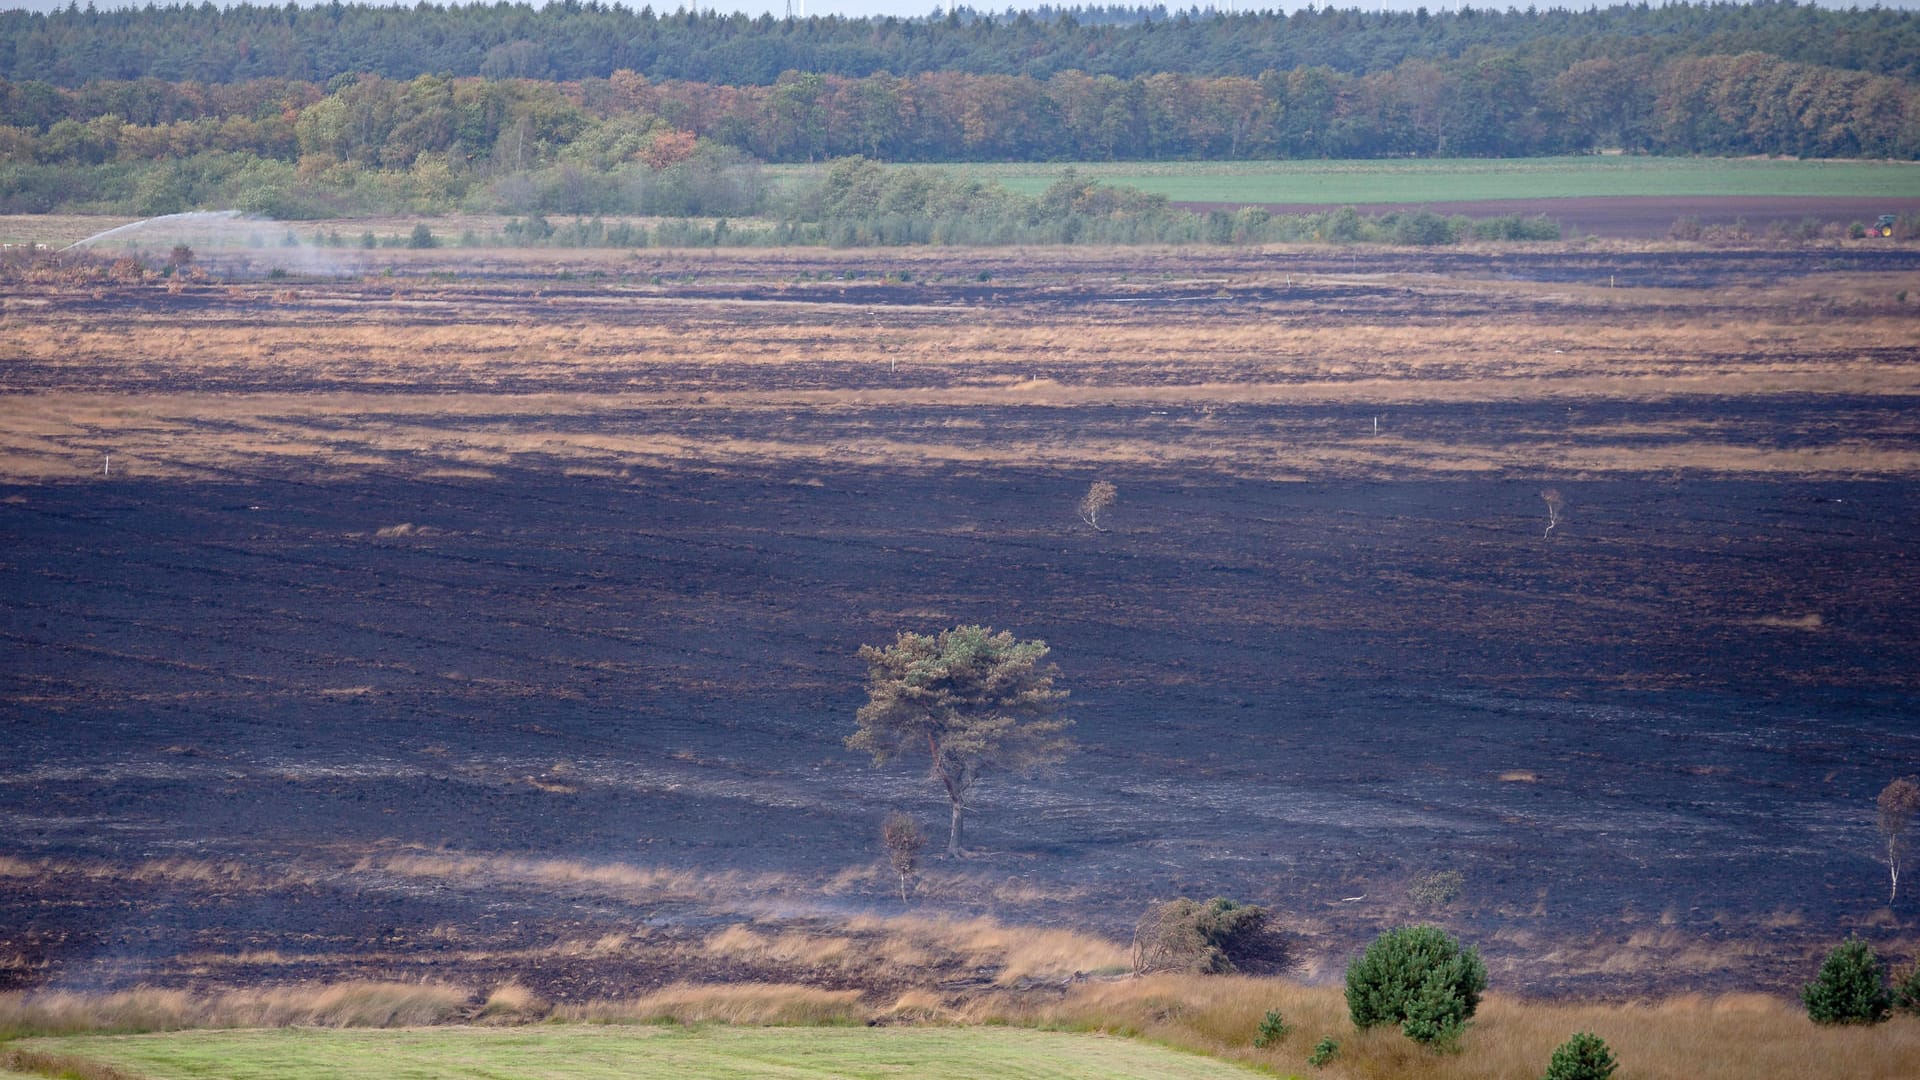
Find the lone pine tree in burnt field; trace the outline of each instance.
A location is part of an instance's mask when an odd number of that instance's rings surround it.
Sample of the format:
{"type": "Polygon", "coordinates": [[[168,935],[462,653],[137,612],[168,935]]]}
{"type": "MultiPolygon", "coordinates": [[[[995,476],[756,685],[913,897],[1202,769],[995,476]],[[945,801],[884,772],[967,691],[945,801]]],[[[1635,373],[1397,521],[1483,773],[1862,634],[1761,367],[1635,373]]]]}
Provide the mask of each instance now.
{"type": "Polygon", "coordinates": [[[871,753],[877,766],[924,749],[929,755],[931,777],[940,781],[951,803],[951,823],[946,853],[959,858],[966,797],[985,771],[1025,772],[1062,760],[1075,744],[1063,733],[1072,723],[1058,714],[1067,692],[1053,686],[1058,667],[1044,660],[1050,650],[1042,640],[1019,641],[1010,633],[972,624],[942,631],[937,637],[905,632],[890,646],[862,646],[859,656],[869,664],[868,701],[857,713],[858,730],[845,741],[850,748],[871,753]]]}

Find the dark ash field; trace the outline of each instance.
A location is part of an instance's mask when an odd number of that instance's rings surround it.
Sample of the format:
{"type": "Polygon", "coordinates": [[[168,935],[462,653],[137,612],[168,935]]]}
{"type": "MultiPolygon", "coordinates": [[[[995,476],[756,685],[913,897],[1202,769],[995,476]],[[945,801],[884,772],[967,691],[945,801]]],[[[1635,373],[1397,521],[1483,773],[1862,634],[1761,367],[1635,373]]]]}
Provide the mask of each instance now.
{"type": "MultiPolygon", "coordinates": [[[[1228,895],[1279,909],[1303,977],[1329,980],[1373,931],[1415,918],[1441,921],[1484,950],[1497,988],[1553,996],[1795,988],[1821,950],[1853,930],[1904,960],[1920,947],[1910,904],[1888,909],[1871,800],[1891,777],[1918,770],[1920,403],[1920,252],[1852,247],[1802,251],[1553,251],[1440,255],[1165,252],[702,253],[463,264],[454,252],[398,257],[391,278],[175,286],[21,267],[1,286],[0,715],[12,751],[0,767],[0,985],[83,989],[382,976],[513,977],[564,1001],[696,978],[910,983],[910,973],[725,948],[725,931],[865,934],[901,907],[879,865],[878,820],[900,807],[936,826],[946,804],[914,765],[878,772],[842,746],[861,698],[860,644],[977,621],[1050,642],[1084,751],[1048,775],[989,779],[970,820],[972,859],[931,864],[912,910],[1097,931],[1119,941],[1151,898],[1228,895]],[[1086,529],[1072,508],[1095,478],[1119,487],[1106,533],[1086,529]],[[1408,886],[1446,869],[1464,880],[1450,904],[1418,906],[1408,886]],[[1563,495],[1565,519],[1548,534],[1544,488],[1563,495]]],[[[942,986],[976,977],[962,963],[928,962],[942,986]]]]}

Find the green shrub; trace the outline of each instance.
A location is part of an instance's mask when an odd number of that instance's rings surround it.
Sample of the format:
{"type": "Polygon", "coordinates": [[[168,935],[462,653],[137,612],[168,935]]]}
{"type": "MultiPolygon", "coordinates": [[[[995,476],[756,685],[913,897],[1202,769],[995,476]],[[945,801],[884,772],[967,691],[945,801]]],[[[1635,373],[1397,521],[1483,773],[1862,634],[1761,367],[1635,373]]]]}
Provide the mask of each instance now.
{"type": "Polygon", "coordinates": [[[1906,973],[1895,980],[1892,989],[1892,1003],[1895,1008],[1908,1013],[1920,1014],[1920,961],[1910,966],[1906,973]]]}
{"type": "Polygon", "coordinates": [[[1438,927],[1414,926],[1389,931],[1378,937],[1346,972],[1346,997],[1354,1024],[1362,1029],[1397,1022],[1408,1037],[1425,1044],[1449,1041],[1458,1036],[1473,1013],[1488,982],[1485,966],[1475,949],[1465,948],[1438,927]]]}
{"type": "Polygon", "coordinates": [[[1357,210],[1351,206],[1343,206],[1328,218],[1322,231],[1325,240],[1340,244],[1358,242],[1361,238],[1363,225],[1357,210]]]}
{"type": "Polygon", "coordinates": [[[1334,1059],[1338,1051],[1338,1042],[1331,1037],[1323,1037],[1316,1045],[1313,1052],[1307,1060],[1308,1064],[1316,1068],[1323,1067],[1334,1059]]]}
{"type": "Polygon", "coordinates": [[[1561,238],[1561,230],[1558,224],[1542,215],[1529,218],[1514,214],[1510,214],[1473,222],[1471,231],[1474,238],[1480,240],[1509,241],[1528,241],[1557,240],[1561,238]]]}
{"type": "Polygon", "coordinates": [[[1263,1049],[1283,1042],[1289,1030],[1279,1010],[1269,1010],[1260,1023],[1253,1039],[1253,1047],[1263,1049]]]}
{"type": "Polygon", "coordinates": [[[1617,1063],[1603,1040],[1592,1034],[1583,1032],[1575,1034],[1554,1051],[1544,1080],[1608,1080],[1616,1070],[1617,1063]]]}
{"type": "Polygon", "coordinates": [[[1882,968],[1871,946],[1858,938],[1850,937],[1828,954],[1815,980],[1804,987],[1802,997],[1811,1019],[1819,1024],[1871,1024],[1886,1020],[1891,1004],[1882,968]]]}
{"type": "MultiPolygon", "coordinates": [[[[1394,243],[1413,246],[1435,246],[1455,243],[1458,239],[1458,223],[1430,211],[1422,210],[1409,214],[1391,215],[1391,236],[1394,243]]],[[[1382,224],[1387,224],[1387,220],[1383,217],[1382,224]]]]}
{"type": "Polygon", "coordinates": [[[438,242],[431,230],[425,223],[415,224],[408,241],[408,247],[414,249],[430,249],[438,246],[438,242]]]}

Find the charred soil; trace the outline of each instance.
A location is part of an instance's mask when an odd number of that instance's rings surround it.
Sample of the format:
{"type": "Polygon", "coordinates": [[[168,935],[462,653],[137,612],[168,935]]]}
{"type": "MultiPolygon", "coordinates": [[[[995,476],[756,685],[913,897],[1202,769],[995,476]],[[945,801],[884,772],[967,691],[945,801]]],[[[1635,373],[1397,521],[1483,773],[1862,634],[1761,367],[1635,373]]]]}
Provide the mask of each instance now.
{"type": "Polygon", "coordinates": [[[0,704],[12,753],[0,770],[0,983],[82,989],[364,977],[515,978],[556,1001],[617,995],[692,977],[890,987],[1005,982],[956,951],[873,961],[900,906],[877,836],[890,809],[938,822],[946,805],[914,765],[878,772],[842,746],[860,699],[859,644],[974,621],[1049,641],[1084,751],[1047,775],[984,780],[970,823],[974,857],[929,865],[912,910],[1124,935],[1152,899],[1225,895],[1274,908],[1299,975],[1328,980],[1380,926],[1437,919],[1482,947],[1499,988],[1559,996],[1797,987],[1824,946],[1855,929],[1902,958],[1915,950],[1911,908],[1886,909],[1872,795],[1920,757],[1915,703],[1920,350],[1904,290],[1920,271],[1912,249],[1814,251],[1447,254],[915,253],[912,282],[845,281],[847,254],[657,255],[566,280],[541,267],[400,263],[394,278],[284,285],[18,280],[0,287],[6,336],[0,704]],[[1073,509],[1094,478],[1120,491],[1097,533],[1073,509]],[[1457,870],[1459,893],[1437,903],[1413,885],[1457,870]],[[1550,531],[1541,491],[1551,484],[1565,512],[1550,531]],[[741,946],[740,927],[790,943],[741,946]]]}

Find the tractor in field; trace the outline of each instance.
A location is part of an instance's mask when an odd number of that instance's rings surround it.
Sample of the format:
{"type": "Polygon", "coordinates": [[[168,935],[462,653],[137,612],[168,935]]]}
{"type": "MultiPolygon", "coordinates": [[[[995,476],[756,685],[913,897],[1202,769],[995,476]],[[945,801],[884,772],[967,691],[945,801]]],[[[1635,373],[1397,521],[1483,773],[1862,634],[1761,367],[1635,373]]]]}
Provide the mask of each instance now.
{"type": "Polygon", "coordinates": [[[1869,236],[1889,238],[1893,236],[1897,216],[1893,214],[1883,214],[1878,217],[1869,233],[1869,236]]]}

